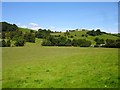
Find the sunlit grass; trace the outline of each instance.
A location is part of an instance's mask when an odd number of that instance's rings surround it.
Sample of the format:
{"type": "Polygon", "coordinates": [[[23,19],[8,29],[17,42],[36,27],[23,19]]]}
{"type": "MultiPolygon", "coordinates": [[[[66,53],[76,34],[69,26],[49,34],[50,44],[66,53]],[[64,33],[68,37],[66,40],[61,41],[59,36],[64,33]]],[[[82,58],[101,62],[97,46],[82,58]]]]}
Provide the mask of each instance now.
{"type": "Polygon", "coordinates": [[[30,87],[35,88],[114,88],[118,87],[118,50],[113,48],[114,49],[108,48],[90,48],[70,47],[13,47],[9,48],[3,48],[3,87],[6,88],[11,88],[9,87],[16,88],[28,88],[30,87]]]}

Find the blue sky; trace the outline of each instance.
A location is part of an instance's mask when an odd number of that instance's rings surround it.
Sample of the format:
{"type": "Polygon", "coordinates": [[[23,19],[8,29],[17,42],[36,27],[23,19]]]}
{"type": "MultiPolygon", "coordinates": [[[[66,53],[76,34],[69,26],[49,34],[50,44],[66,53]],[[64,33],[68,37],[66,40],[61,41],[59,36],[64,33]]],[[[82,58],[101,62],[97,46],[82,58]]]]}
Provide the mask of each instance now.
{"type": "Polygon", "coordinates": [[[64,31],[67,29],[83,29],[81,28],[90,29],[95,29],[99,28],[104,31],[113,33],[118,32],[118,6],[117,2],[73,2],[55,2],[57,3],[51,2],[3,2],[2,5],[2,21],[6,21],[10,23],[14,23],[18,25],[18,26],[35,29],[42,28],[50,29],[58,31],[64,31]]]}

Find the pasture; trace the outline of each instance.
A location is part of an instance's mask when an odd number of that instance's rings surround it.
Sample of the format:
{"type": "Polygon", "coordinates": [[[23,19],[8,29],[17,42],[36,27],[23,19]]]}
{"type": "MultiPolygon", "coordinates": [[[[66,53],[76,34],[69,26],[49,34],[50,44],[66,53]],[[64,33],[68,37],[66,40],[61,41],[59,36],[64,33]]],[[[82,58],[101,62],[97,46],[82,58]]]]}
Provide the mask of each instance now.
{"type": "Polygon", "coordinates": [[[118,49],[112,48],[90,48],[70,47],[13,47],[7,48],[7,47],[2,49],[2,87],[5,88],[114,88],[118,87],[118,49]]]}

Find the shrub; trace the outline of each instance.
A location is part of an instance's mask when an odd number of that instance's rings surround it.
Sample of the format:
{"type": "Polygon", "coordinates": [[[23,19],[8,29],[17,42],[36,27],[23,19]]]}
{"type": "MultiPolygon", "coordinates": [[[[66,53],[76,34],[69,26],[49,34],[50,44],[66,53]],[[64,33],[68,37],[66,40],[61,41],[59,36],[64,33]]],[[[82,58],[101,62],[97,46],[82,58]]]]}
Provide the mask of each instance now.
{"type": "Polygon", "coordinates": [[[11,44],[10,40],[7,40],[6,46],[9,47],[11,46],[11,44]]]}
{"type": "Polygon", "coordinates": [[[25,40],[21,38],[17,39],[14,45],[17,46],[24,46],[25,42],[25,40]]]}
{"type": "Polygon", "coordinates": [[[5,40],[2,40],[2,47],[6,47],[6,43],[5,40]]]}

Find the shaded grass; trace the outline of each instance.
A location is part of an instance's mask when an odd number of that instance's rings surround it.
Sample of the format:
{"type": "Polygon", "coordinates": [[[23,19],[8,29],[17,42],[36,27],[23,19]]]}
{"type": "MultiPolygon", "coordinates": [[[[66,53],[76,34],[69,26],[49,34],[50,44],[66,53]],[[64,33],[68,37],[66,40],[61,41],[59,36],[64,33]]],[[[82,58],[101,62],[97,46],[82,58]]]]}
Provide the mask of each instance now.
{"type": "Polygon", "coordinates": [[[118,50],[113,48],[114,49],[108,48],[89,48],[69,47],[20,47],[14,47],[9,48],[3,48],[3,87],[10,88],[10,87],[15,88],[23,88],[27,87],[38,88],[114,88],[118,87],[118,50]]]}
{"type": "Polygon", "coordinates": [[[42,39],[40,39],[36,38],[35,41],[35,43],[27,42],[25,43],[25,47],[40,47],[42,42],[42,39]]]}

